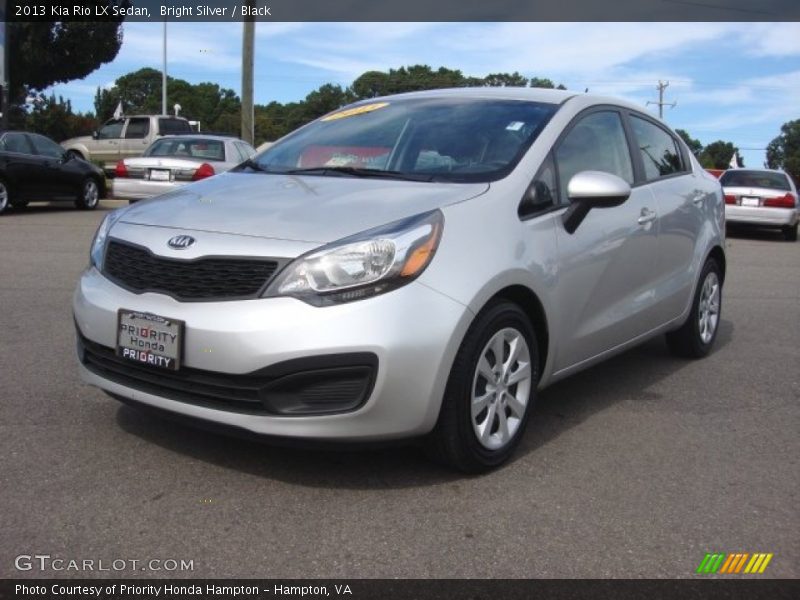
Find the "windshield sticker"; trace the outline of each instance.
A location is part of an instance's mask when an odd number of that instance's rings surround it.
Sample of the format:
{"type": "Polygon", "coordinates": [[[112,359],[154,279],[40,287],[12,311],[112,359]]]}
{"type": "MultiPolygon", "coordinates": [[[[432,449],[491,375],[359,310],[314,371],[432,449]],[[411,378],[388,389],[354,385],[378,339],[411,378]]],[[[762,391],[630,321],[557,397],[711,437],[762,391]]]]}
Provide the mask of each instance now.
{"type": "Polygon", "coordinates": [[[524,125],[524,122],[514,121],[509,124],[506,128],[506,130],[513,131],[517,131],[521,130],[524,125]]]}
{"type": "Polygon", "coordinates": [[[388,106],[389,102],[382,102],[380,103],[376,103],[364,105],[331,114],[320,119],[322,121],[331,121],[354,116],[357,115],[372,112],[381,108],[388,106]]]}

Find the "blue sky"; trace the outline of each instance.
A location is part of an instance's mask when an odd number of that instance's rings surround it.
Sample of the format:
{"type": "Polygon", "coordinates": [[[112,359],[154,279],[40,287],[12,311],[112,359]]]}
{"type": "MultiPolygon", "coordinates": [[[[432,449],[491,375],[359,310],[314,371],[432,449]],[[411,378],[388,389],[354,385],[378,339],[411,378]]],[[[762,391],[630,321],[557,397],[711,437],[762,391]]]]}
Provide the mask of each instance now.
{"type": "MultiPolygon", "coordinates": [[[[656,83],[660,80],[670,81],[664,100],[677,103],[676,108],[665,108],[664,118],[672,127],[685,129],[705,144],[721,138],[740,147],[747,166],[762,166],[766,144],[777,135],[784,121],[800,118],[800,23],[287,23],[259,22],[256,26],[255,97],[257,104],[298,100],[324,83],[350,84],[362,72],[418,64],[460,69],[467,75],[482,76],[492,72],[519,72],[527,76],[547,77],[572,89],[623,97],[639,103],[657,99],[656,83]]],[[[195,83],[211,81],[240,92],[241,23],[169,23],[168,28],[168,74],[195,83]]],[[[70,99],[77,110],[92,110],[96,86],[110,86],[117,77],[143,67],[161,68],[162,23],[125,23],[124,42],[118,57],[83,80],[55,86],[54,92],[70,99]]]]}

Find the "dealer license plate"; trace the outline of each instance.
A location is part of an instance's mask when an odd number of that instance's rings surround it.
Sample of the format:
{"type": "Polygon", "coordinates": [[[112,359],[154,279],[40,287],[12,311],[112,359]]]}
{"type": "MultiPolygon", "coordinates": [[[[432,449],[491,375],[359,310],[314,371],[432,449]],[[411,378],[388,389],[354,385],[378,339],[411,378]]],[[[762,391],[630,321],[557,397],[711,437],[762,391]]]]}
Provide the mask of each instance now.
{"type": "Polygon", "coordinates": [[[756,207],[760,206],[760,199],[757,197],[741,197],[741,206],[756,207]]]}
{"type": "Polygon", "coordinates": [[[171,319],[152,314],[125,310],[119,310],[118,317],[117,354],[121,358],[140,364],[168,370],[177,370],[180,364],[184,325],[183,321],[171,319]]]}
{"type": "Polygon", "coordinates": [[[150,180],[155,181],[170,181],[170,170],[155,169],[151,169],[150,174],[150,180]]]}

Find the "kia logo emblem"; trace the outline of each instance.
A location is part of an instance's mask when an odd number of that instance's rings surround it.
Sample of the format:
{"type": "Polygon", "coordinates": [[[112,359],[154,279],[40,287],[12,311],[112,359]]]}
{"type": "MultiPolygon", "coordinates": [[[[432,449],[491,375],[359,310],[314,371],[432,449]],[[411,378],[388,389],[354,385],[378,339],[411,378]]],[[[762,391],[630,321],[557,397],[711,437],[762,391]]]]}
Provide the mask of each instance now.
{"type": "Polygon", "coordinates": [[[180,250],[186,249],[194,244],[196,240],[192,237],[188,235],[178,235],[168,240],[167,245],[171,248],[175,249],[180,250]]]}

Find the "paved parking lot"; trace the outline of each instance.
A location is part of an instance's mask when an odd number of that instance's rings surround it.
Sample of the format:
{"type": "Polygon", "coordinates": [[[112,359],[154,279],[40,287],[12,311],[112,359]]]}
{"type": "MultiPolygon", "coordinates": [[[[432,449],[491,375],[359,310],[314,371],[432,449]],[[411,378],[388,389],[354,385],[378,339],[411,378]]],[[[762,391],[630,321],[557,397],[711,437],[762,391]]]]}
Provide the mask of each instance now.
{"type": "MultiPolygon", "coordinates": [[[[169,575],[205,577],[691,577],[706,552],[774,552],[766,577],[800,577],[800,247],[770,233],[739,235],[728,239],[729,268],[717,351],[703,362],[671,359],[662,340],[656,340],[548,389],[541,398],[516,460],[501,471],[466,479],[431,465],[415,447],[363,452],[318,452],[281,449],[200,432],[139,413],[80,383],[76,372],[70,300],[75,281],[86,264],[90,237],[111,203],[92,214],[46,204],[0,218],[0,577],[82,575],[75,572],[16,572],[13,558],[21,554],[46,554],[65,559],[194,560],[194,571],[169,575]]],[[[118,575],[148,577],[165,573],[124,571],[118,575]]]]}

